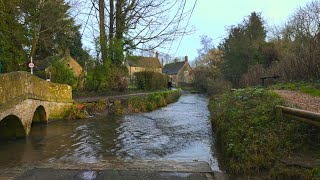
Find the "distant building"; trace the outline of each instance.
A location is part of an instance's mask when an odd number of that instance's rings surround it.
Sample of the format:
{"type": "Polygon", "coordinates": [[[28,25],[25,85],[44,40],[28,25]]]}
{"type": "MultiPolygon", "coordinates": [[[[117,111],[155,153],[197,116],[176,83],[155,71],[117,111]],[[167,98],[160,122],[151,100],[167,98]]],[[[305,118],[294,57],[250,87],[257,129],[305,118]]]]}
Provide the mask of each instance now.
{"type": "MultiPolygon", "coordinates": [[[[64,56],[59,61],[63,63],[66,66],[73,70],[75,76],[80,77],[82,74],[83,76],[83,69],[81,65],[70,55],[70,51],[68,50],[67,50],[64,56]]],[[[48,73],[50,72],[51,63],[53,63],[53,60],[47,59],[46,60],[36,61],[35,62],[35,70],[36,72],[40,72],[42,71],[48,73]]],[[[40,78],[46,78],[44,77],[40,76],[42,77],[40,78]]]]}
{"type": "Polygon", "coordinates": [[[78,77],[82,75],[83,73],[83,69],[81,65],[70,55],[70,51],[67,51],[64,57],[60,61],[64,63],[65,63],[66,66],[73,70],[74,74],[78,77]]]}
{"type": "Polygon", "coordinates": [[[188,56],[185,56],[185,60],[180,62],[176,62],[168,64],[165,65],[162,70],[162,73],[167,74],[174,85],[179,85],[177,86],[188,84],[192,82],[192,69],[188,61],[188,56]]]}
{"type": "Polygon", "coordinates": [[[127,59],[127,65],[129,73],[130,79],[130,80],[134,79],[134,73],[144,71],[150,71],[162,73],[162,66],[159,60],[159,55],[157,51],[155,57],[151,57],[135,56],[131,56],[131,57],[127,59]]]}
{"type": "MultiPolygon", "coordinates": [[[[84,84],[85,73],[82,67],[75,59],[71,57],[70,52],[71,51],[67,50],[64,55],[59,61],[63,63],[65,66],[70,68],[73,72],[76,77],[78,77],[78,81],[77,84],[73,85],[76,87],[83,88],[84,84]]],[[[54,60],[49,58],[44,60],[39,61],[35,61],[35,66],[34,71],[35,69],[35,75],[36,75],[41,78],[49,80],[50,79],[51,79],[52,68],[51,64],[55,61],[54,60]]]]}

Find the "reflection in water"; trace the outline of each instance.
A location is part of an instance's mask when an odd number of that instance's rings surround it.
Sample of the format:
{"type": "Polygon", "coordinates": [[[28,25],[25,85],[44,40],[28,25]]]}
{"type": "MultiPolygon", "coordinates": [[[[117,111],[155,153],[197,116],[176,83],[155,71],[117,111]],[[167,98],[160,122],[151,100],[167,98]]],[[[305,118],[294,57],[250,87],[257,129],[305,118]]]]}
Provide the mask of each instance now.
{"type": "MultiPolygon", "coordinates": [[[[134,114],[121,117],[112,117],[108,116],[97,120],[90,119],[86,120],[67,121],[57,121],[44,125],[37,124],[33,126],[29,137],[15,141],[0,141],[0,168],[9,167],[33,163],[41,161],[50,162],[60,161],[67,162],[96,162],[121,159],[129,160],[133,159],[148,160],[165,160],[188,161],[207,161],[214,170],[218,170],[217,160],[212,153],[213,137],[207,107],[207,99],[198,95],[183,95],[178,102],[167,106],[167,107],[148,113],[134,114]]],[[[88,172],[83,176],[95,176],[93,172],[88,172]]]]}

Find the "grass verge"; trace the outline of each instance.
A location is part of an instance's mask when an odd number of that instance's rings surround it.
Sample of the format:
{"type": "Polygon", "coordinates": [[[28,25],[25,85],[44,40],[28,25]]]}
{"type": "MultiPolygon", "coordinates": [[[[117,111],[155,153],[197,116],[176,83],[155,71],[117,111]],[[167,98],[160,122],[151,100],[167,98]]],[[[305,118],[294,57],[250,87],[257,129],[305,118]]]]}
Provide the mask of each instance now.
{"type": "Polygon", "coordinates": [[[283,83],[279,83],[275,85],[271,86],[271,89],[281,89],[286,90],[299,91],[313,96],[320,97],[320,82],[316,82],[318,81],[314,82],[293,82],[283,83]]]}
{"type": "Polygon", "coordinates": [[[181,95],[181,91],[182,90],[179,89],[175,90],[160,92],[153,93],[144,98],[136,96],[134,97],[129,98],[128,103],[128,110],[131,112],[147,112],[152,111],[158,108],[166,106],[166,105],[177,101],[181,95]]]}
{"type": "MultiPolygon", "coordinates": [[[[220,150],[223,164],[227,173],[236,176],[264,176],[267,178],[300,178],[307,179],[318,178],[320,171],[316,167],[302,168],[302,167],[285,163],[286,157],[295,156],[304,156],[306,152],[310,153],[319,154],[320,137],[318,129],[305,124],[287,119],[276,118],[273,108],[276,105],[286,105],[286,102],[274,92],[268,90],[252,88],[249,88],[227,93],[215,98],[210,99],[209,107],[212,117],[212,123],[216,133],[218,146],[220,150]]],[[[319,156],[314,158],[320,158],[319,156]]]]}

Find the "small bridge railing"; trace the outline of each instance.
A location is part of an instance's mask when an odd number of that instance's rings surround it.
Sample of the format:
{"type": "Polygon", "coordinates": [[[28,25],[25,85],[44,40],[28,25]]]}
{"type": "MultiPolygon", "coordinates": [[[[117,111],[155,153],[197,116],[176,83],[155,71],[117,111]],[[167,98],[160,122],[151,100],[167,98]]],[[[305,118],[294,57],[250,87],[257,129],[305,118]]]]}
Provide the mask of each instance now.
{"type": "Polygon", "coordinates": [[[314,112],[308,111],[292,108],[281,106],[276,106],[275,109],[276,107],[277,116],[280,116],[280,118],[285,117],[303,122],[316,126],[320,127],[320,113],[316,113],[314,112]]]}

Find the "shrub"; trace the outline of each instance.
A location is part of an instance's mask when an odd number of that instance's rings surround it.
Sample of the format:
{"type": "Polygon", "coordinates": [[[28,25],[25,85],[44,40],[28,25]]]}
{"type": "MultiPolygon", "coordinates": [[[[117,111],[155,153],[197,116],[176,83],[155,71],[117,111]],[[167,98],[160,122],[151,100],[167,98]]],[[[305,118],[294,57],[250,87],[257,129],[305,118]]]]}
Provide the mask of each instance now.
{"type": "Polygon", "coordinates": [[[214,95],[221,94],[230,90],[232,86],[231,82],[227,81],[223,79],[219,78],[220,79],[214,79],[208,82],[207,93],[210,95],[214,95]]]}
{"type": "Polygon", "coordinates": [[[85,86],[87,91],[109,91],[114,90],[122,92],[126,90],[128,86],[128,83],[126,78],[127,74],[127,70],[125,66],[120,66],[120,67],[113,65],[110,66],[98,64],[89,72],[88,72],[85,86]]]}
{"type": "MultiPolygon", "coordinates": [[[[292,154],[301,153],[300,150],[304,151],[309,148],[308,155],[311,149],[318,149],[319,145],[318,137],[319,129],[309,127],[311,126],[295,121],[290,121],[290,119],[275,118],[273,108],[276,105],[285,105],[285,101],[272,91],[261,89],[248,88],[227,93],[217,98],[210,99],[209,107],[212,117],[212,123],[216,131],[218,145],[221,151],[223,160],[227,171],[231,174],[236,175],[257,175],[260,171],[271,177],[291,177],[290,173],[296,177],[305,177],[301,179],[312,179],[314,174],[307,175],[314,170],[299,169],[300,173],[296,171],[295,167],[286,167],[282,160],[292,154]]],[[[317,150],[311,154],[319,154],[319,150],[317,150]]]]}
{"type": "Polygon", "coordinates": [[[290,123],[281,122],[274,120],[272,110],[275,105],[283,104],[285,102],[273,92],[272,92],[261,89],[245,89],[225,94],[217,99],[212,99],[210,102],[210,110],[212,114],[212,121],[215,126],[218,140],[224,157],[227,170],[233,174],[254,173],[262,169],[270,169],[275,159],[280,158],[276,151],[280,148],[284,148],[288,143],[285,142],[290,134],[283,134],[284,131],[288,131],[290,128],[290,123]]]}
{"type": "Polygon", "coordinates": [[[69,119],[83,119],[88,117],[88,113],[86,112],[84,108],[86,107],[82,104],[74,104],[69,110],[66,114],[66,118],[69,119]]]}
{"type": "Polygon", "coordinates": [[[120,116],[124,114],[125,113],[125,109],[123,105],[122,105],[120,100],[116,100],[111,107],[109,111],[110,116],[111,115],[120,116]]]}
{"type": "Polygon", "coordinates": [[[218,73],[214,74],[215,73],[209,73],[211,72],[208,68],[202,67],[201,66],[196,68],[195,68],[193,72],[194,76],[193,83],[192,83],[194,88],[200,92],[204,93],[208,93],[209,95],[213,95],[220,94],[229,90],[230,88],[231,90],[231,83],[223,79],[222,75],[218,73]]]}
{"type": "Polygon", "coordinates": [[[163,89],[167,87],[168,78],[167,76],[157,72],[148,71],[144,71],[142,72],[138,72],[134,73],[134,75],[136,78],[135,80],[136,86],[138,89],[151,90],[163,89]]]}
{"type": "Polygon", "coordinates": [[[67,84],[74,87],[75,86],[76,86],[78,79],[75,75],[72,69],[68,68],[63,62],[58,61],[54,61],[51,66],[50,68],[51,74],[51,81],[57,83],[67,84]]]}
{"type": "Polygon", "coordinates": [[[85,108],[85,109],[89,114],[93,115],[97,113],[100,113],[106,110],[107,110],[108,107],[106,101],[98,101],[100,102],[88,103],[84,104],[85,108]]]}
{"type": "Polygon", "coordinates": [[[129,97],[128,104],[128,110],[131,112],[139,112],[143,111],[142,112],[146,111],[146,106],[144,100],[145,99],[137,96],[135,96],[130,98],[129,97]]]}

